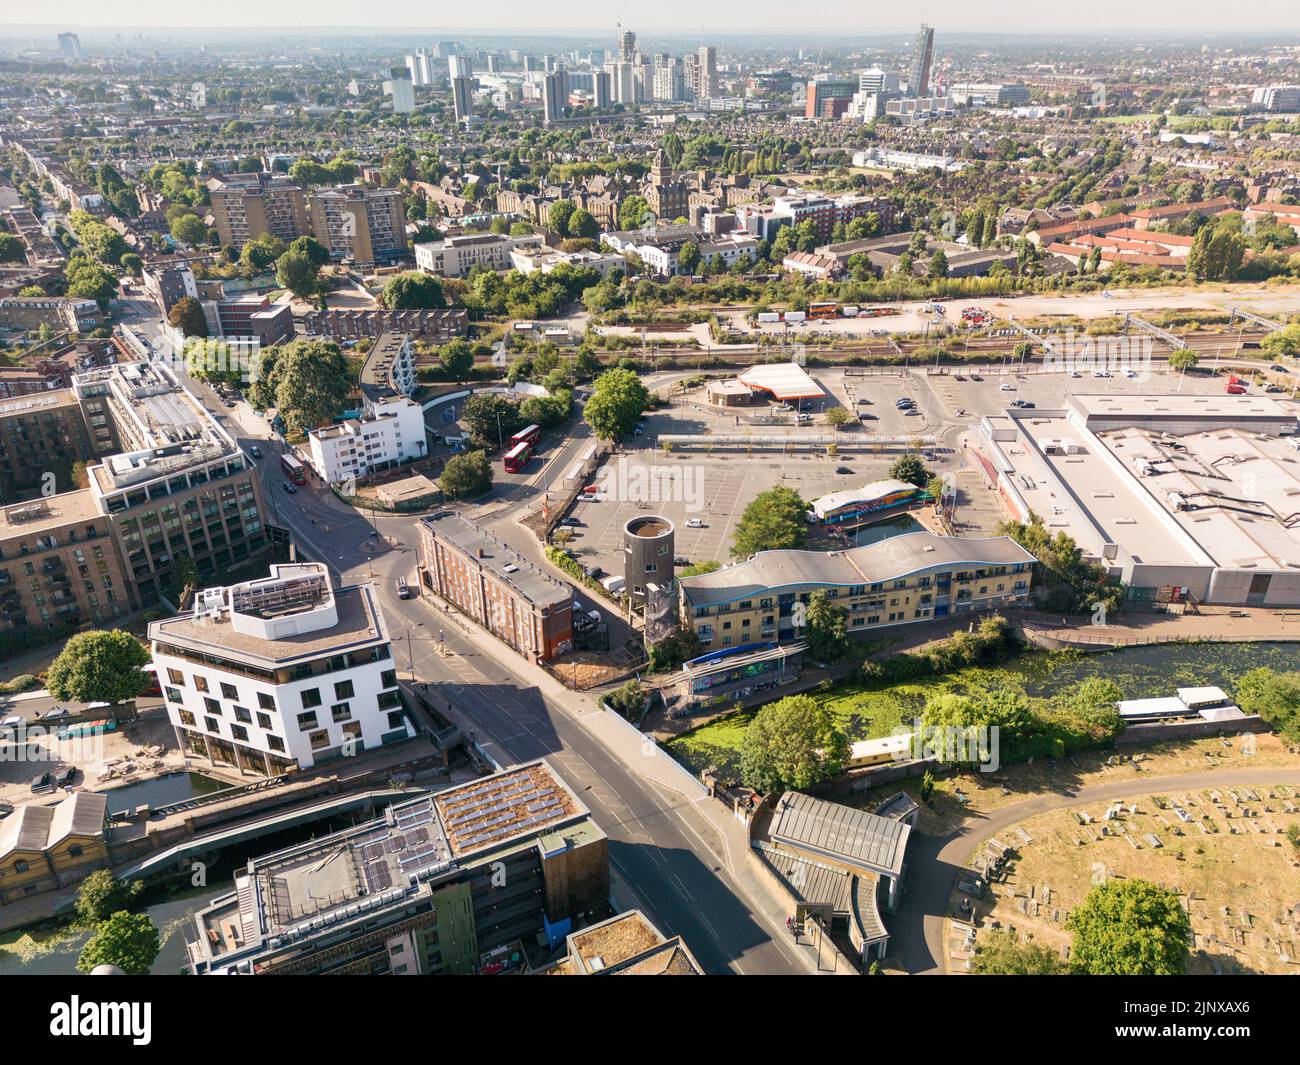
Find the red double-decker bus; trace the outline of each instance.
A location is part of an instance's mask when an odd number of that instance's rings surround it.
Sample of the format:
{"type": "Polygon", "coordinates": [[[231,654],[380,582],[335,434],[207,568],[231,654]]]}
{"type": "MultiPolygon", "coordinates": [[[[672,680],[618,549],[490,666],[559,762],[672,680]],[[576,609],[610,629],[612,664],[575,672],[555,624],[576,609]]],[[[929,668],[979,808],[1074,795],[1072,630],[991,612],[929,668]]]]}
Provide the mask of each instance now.
{"type": "Polygon", "coordinates": [[[306,474],[305,467],[297,458],[290,454],[284,454],[281,458],[281,468],[287,478],[297,485],[306,485],[306,474]]]}
{"type": "Polygon", "coordinates": [[[519,472],[531,458],[532,446],[529,441],[525,440],[517,443],[506,453],[503,459],[504,469],[508,472],[519,472]]]}
{"type": "Polygon", "coordinates": [[[534,424],[526,427],[515,434],[511,438],[512,444],[516,445],[525,442],[532,446],[536,446],[541,434],[541,430],[539,425],[534,424]]]}

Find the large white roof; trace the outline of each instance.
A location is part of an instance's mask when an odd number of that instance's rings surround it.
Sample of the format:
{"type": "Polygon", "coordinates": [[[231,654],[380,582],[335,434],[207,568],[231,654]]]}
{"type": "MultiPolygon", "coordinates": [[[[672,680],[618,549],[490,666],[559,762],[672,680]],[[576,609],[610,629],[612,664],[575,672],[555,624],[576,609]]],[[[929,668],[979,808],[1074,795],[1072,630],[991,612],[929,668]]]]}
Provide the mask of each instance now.
{"type": "Polygon", "coordinates": [[[795,362],[756,365],[738,374],[738,379],[752,389],[768,392],[776,399],[786,401],[807,398],[819,398],[824,394],[821,386],[807,374],[805,370],[795,362]]]}

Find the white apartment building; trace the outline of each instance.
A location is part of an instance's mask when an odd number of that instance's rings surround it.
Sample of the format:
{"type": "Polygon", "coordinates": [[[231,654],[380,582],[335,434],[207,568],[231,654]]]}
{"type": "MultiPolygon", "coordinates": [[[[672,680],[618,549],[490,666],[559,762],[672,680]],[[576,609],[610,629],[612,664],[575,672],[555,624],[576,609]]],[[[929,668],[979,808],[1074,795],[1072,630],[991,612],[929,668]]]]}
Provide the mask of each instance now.
{"type": "Polygon", "coordinates": [[[517,247],[510,252],[510,265],[522,273],[529,274],[538,271],[547,273],[564,263],[576,267],[589,267],[598,271],[603,279],[626,273],[627,261],[621,254],[591,251],[565,252],[539,244],[517,247]]]}
{"type": "Polygon", "coordinates": [[[427,443],[423,412],[419,404],[402,395],[375,400],[366,399],[363,416],[311,431],[308,435],[311,464],[326,483],[337,484],[427,455],[427,443]]]}
{"type": "Polygon", "coordinates": [[[544,239],[539,235],[516,237],[493,233],[452,236],[441,241],[423,243],[414,245],[416,266],[427,273],[443,277],[459,278],[467,276],[475,267],[482,266],[498,271],[509,269],[512,264],[512,253],[515,249],[542,246],[544,239]]]}
{"type": "Polygon", "coordinates": [[[187,753],[255,775],[271,775],[301,769],[408,738],[414,734],[403,712],[389,634],[372,584],[334,588],[323,563],[272,565],[268,578],[200,591],[191,612],[149,624],[153,658],[178,742],[187,753]]]}

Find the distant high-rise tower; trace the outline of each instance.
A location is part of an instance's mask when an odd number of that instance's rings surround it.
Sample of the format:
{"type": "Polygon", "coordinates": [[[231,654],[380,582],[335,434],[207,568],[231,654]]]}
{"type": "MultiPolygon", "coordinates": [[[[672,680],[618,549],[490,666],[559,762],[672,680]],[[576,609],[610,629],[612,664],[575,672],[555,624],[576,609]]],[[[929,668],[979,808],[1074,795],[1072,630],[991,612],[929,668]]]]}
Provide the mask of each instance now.
{"type": "Polygon", "coordinates": [[[565,70],[557,70],[545,75],[543,88],[544,120],[548,126],[564,116],[567,104],[568,93],[567,88],[567,76],[565,70]]]}
{"type": "Polygon", "coordinates": [[[592,79],[592,96],[593,106],[598,109],[609,108],[611,101],[611,77],[609,72],[605,70],[593,72],[592,79]]]}
{"type": "Polygon", "coordinates": [[[630,63],[634,61],[636,54],[636,34],[631,31],[624,31],[620,37],[620,57],[622,61],[630,63]]]}
{"type": "Polygon", "coordinates": [[[82,60],[82,51],[79,36],[74,33],[59,33],[58,38],[58,44],[64,59],[70,62],[82,60]]]}
{"type": "Polygon", "coordinates": [[[698,67],[696,75],[698,82],[695,87],[697,97],[707,99],[718,95],[719,90],[716,48],[708,45],[698,48],[698,67]]]}
{"type": "Polygon", "coordinates": [[[449,74],[452,79],[460,77],[473,77],[473,64],[470,57],[462,55],[450,55],[448,59],[449,74]]]}
{"type": "Polygon", "coordinates": [[[473,114],[473,94],[474,80],[472,76],[454,76],[451,81],[455,119],[458,123],[466,121],[473,114]]]}
{"type": "Polygon", "coordinates": [[[392,97],[394,114],[413,113],[415,106],[413,86],[411,71],[404,66],[390,68],[390,79],[385,82],[385,91],[392,97]]]}
{"type": "Polygon", "coordinates": [[[923,23],[916,37],[907,93],[913,97],[923,97],[928,93],[933,53],[934,29],[923,23]]]}

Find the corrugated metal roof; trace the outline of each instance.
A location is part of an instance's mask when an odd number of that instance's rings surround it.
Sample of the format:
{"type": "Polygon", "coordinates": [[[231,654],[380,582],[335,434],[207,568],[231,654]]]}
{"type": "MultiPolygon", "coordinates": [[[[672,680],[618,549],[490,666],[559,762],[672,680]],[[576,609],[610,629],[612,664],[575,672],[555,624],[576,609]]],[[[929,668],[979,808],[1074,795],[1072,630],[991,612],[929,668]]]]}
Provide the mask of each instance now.
{"type": "Polygon", "coordinates": [[[776,807],[770,834],[776,841],[879,874],[901,876],[905,848],[910,831],[909,826],[868,813],[792,791],[783,794],[776,807]]]}

